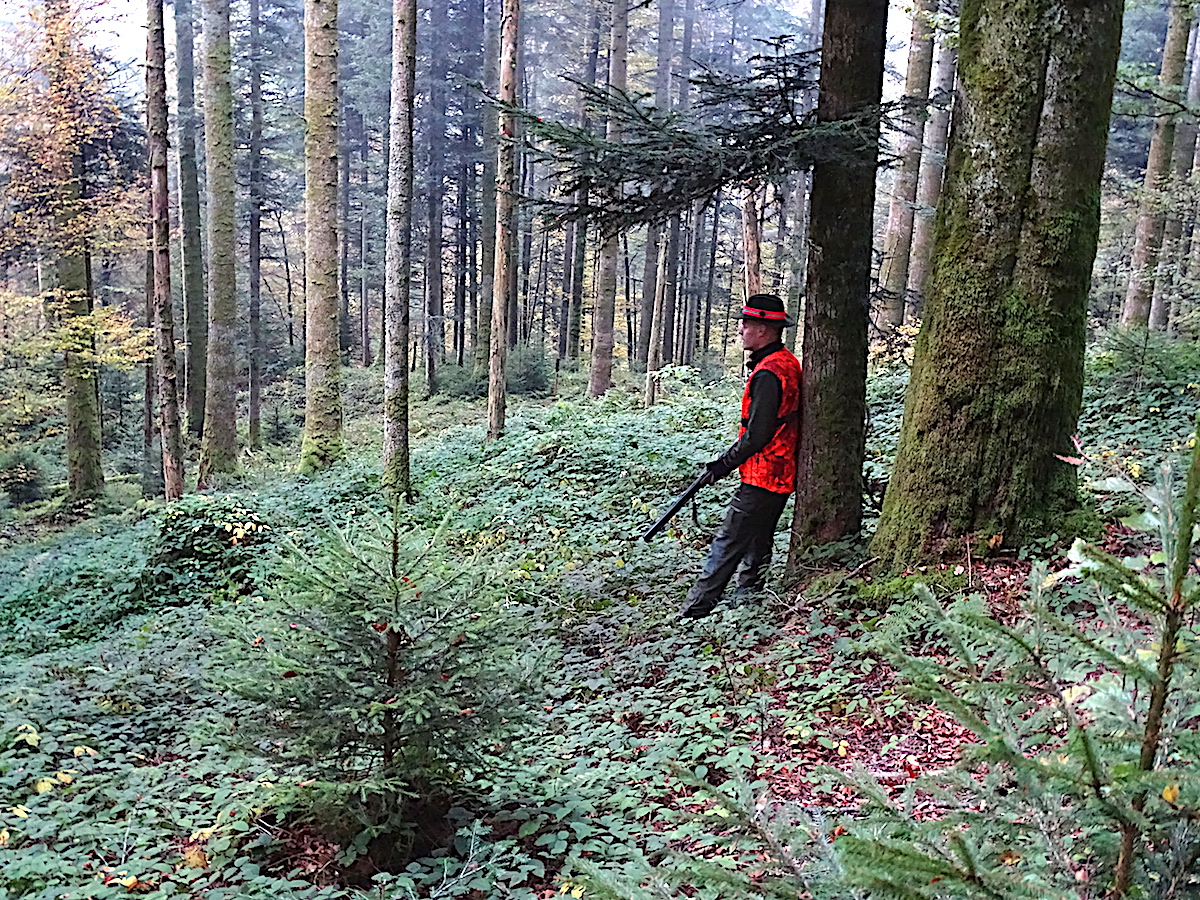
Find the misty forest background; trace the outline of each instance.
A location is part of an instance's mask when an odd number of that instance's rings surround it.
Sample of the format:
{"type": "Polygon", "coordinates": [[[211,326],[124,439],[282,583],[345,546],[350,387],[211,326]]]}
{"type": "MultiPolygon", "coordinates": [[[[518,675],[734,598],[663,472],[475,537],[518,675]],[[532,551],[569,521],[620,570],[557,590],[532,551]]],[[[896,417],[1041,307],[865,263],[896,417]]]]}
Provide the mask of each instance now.
{"type": "Polygon", "coordinates": [[[9,4],[0,50],[0,897],[609,898],[1184,898],[1200,896],[1200,660],[1193,610],[1200,599],[1200,229],[1200,14],[1188,0],[638,0],[397,0],[389,7],[352,0],[148,0],[141,59],[113,36],[105,3],[9,4]],[[745,297],[777,292],[801,324],[786,336],[805,366],[797,490],[779,537],[770,592],[688,626],[675,619],[731,490],[719,483],[650,543],[637,538],[734,435],[745,369],[736,327],[745,297]]]}

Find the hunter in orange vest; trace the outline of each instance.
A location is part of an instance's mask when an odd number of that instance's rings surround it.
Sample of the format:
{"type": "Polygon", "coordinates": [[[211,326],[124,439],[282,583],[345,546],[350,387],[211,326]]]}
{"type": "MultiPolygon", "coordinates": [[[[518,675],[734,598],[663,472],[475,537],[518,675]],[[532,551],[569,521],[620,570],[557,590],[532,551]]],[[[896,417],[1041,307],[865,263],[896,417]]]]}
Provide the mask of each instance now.
{"type": "Polygon", "coordinates": [[[722,456],[706,465],[708,484],[738,469],[741,479],[721,527],[713,541],[700,578],[689,592],[680,614],[685,620],[705,617],[716,607],[734,573],[738,574],[737,595],[747,597],[762,589],[772,553],[776,525],[795,484],[802,374],[800,362],[782,343],[783,328],[794,326],[778,296],[757,293],[748,298],[742,312],[740,334],[744,349],[750,352],[748,377],[742,399],[741,424],[738,439],[722,456]]]}

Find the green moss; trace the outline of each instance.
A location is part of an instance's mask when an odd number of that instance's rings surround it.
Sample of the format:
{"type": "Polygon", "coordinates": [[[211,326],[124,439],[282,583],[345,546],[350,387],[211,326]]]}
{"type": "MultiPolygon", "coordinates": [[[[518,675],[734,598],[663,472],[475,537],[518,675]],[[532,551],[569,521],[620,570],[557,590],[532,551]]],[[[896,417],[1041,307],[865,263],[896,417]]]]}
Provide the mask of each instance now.
{"type": "Polygon", "coordinates": [[[924,572],[913,573],[888,579],[882,579],[861,583],[856,590],[857,597],[865,601],[902,600],[910,598],[916,585],[924,584],[936,593],[955,593],[965,590],[968,586],[968,579],[965,574],[957,575],[952,572],[934,569],[924,572]]]}

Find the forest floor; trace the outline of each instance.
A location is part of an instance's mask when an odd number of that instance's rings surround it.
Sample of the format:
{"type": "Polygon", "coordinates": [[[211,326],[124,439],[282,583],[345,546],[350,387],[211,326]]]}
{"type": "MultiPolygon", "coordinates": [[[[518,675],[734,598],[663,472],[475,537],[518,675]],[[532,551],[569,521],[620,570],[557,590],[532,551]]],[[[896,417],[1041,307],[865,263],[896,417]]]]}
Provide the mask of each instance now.
{"type": "MultiPolygon", "coordinates": [[[[946,711],[910,696],[876,638],[903,618],[919,583],[943,603],[980,602],[1002,621],[1022,605],[1035,565],[1060,566],[1064,543],[1052,539],[1018,554],[956,560],[888,577],[872,576],[863,544],[813,549],[796,584],[778,584],[761,605],[723,607],[694,625],[677,621],[675,611],[696,571],[729,490],[720,485],[651,545],[636,538],[676,490],[728,439],[733,382],[705,385],[686,375],[671,384],[666,404],[645,412],[632,389],[595,402],[558,397],[517,405],[504,440],[485,446],[478,403],[433,401],[415,413],[417,501],[410,512],[412,530],[436,536],[467,568],[486,565],[499,604],[521,628],[517,655],[527,675],[512,721],[463,772],[449,828],[431,820],[428,830],[441,844],[398,864],[334,828],[295,798],[311,780],[304,763],[237,742],[241,722],[271,713],[233,695],[221,670],[241,666],[241,651],[230,652],[229,621],[249,621],[251,603],[279,588],[283,558],[322,539],[321,526],[356,527],[379,513],[377,460],[369,450],[322,476],[304,480],[288,473],[295,446],[287,441],[247,458],[241,479],[210,499],[187,499],[174,513],[144,500],[75,523],[15,510],[0,525],[11,544],[0,560],[0,897],[474,897],[548,897],[579,890],[588,869],[635,879],[645,864],[685,856],[731,867],[759,850],[730,844],[730,804],[793,806],[826,818],[854,811],[865,798],[835,772],[865,771],[895,797],[923,773],[951,766],[974,736],[946,711]]],[[[1200,391],[1187,377],[1133,388],[1103,369],[1093,376],[1081,431],[1092,474],[1149,472],[1188,441],[1200,391]]],[[[868,477],[886,476],[899,424],[904,375],[883,373],[872,378],[868,477]]],[[[348,407],[352,446],[377,447],[377,384],[357,375],[348,407]]],[[[1126,553],[1138,548],[1116,519],[1131,510],[1096,492],[1106,547],[1126,553]]]]}

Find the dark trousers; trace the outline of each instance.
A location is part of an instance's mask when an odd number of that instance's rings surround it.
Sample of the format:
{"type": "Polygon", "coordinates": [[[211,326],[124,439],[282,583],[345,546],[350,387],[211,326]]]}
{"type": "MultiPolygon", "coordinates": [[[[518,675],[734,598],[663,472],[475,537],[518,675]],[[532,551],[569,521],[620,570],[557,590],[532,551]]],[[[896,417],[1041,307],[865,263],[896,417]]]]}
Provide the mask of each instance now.
{"type": "Polygon", "coordinates": [[[762,488],[742,483],[738,487],[732,499],[723,522],[712,543],[699,580],[689,591],[681,613],[689,617],[708,615],[720,600],[729,581],[738,571],[738,593],[756,591],[763,586],[772,553],[775,529],[788,498],[787,494],[775,493],[762,488]]]}

